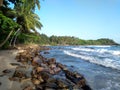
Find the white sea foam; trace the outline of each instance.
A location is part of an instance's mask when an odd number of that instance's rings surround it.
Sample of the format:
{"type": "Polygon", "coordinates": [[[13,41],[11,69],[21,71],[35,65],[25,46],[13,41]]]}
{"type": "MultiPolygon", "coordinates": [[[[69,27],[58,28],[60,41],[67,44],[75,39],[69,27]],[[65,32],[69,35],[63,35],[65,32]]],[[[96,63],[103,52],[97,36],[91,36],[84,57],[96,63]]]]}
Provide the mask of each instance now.
{"type": "Polygon", "coordinates": [[[102,49],[104,48],[99,49],[95,49],[87,48],[80,47],[78,48],[72,48],[72,50],[79,51],[89,52],[102,53],[100,54],[104,53],[108,53],[114,55],[120,56],[120,51],[114,50],[102,49]]]}
{"type": "Polygon", "coordinates": [[[120,56],[120,51],[110,51],[111,54],[120,56]]]}
{"type": "Polygon", "coordinates": [[[114,60],[115,59],[105,58],[102,60],[96,57],[96,58],[92,56],[84,55],[76,54],[69,51],[64,51],[65,54],[75,57],[80,58],[82,59],[90,62],[93,63],[107,67],[109,67],[120,70],[120,61],[114,60]]]}
{"type": "Polygon", "coordinates": [[[90,46],[86,46],[89,47],[112,47],[109,45],[88,45],[90,46]]]}
{"type": "Polygon", "coordinates": [[[71,48],[74,50],[79,51],[83,51],[94,52],[95,50],[94,49],[84,48],[71,48]]]}

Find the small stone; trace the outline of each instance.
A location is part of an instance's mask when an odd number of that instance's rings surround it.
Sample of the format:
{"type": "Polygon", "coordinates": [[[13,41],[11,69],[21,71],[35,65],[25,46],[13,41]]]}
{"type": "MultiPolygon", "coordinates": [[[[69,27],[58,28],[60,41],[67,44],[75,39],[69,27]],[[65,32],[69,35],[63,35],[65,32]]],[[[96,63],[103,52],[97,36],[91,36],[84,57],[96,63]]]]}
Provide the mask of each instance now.
{"type": "Polygon", "coordinates": [[[47,82],[47,81],[50,77],[50,74],[48,72],[42,71],[42,72],[38,74],[41,76],[43,80],[47,82]]]}
{"type": "Polygon", "coordinates": [[[44,54],[48,54],[50,53],[46,51],[45,53],[44,51],[44,54]]]}
{"type": "Polygon", "coordinates": [[[56,74],[62,70],[58,67],[57,67],[53,69],[55,70],[54,71],[56,74]]]}
{"type": "Polygon", "coordinates": [[[54,70],[49,70],[50,74],[55,74],[54,70]]]}
{"type": "Polygon", "coordinates": [[[38,79],[34,79],[32,80],[33,84],[37,85],[41,83],[40,82],[38,79]]]}
{"type": "Polygon", "coordinates": [[[18,81],[19,83],[20,79],[16,77],[10,77],[9,80],[12,81],[18,81]]]}
{"type": "Polygon", "coordinates": [[[48,65],[55,64],[56,63],[56,59],[55,58],[52,58],[48,59],[47,63],[48,61],[48,65]]]}
{"type": "Polygon", "coordinates": [[[41,76],[39,76],[37,77],[40,82],[44,82],[44,81],[41,76]]]}
{"type": "Polygon", "coordinates": [[[18,63],[9,63],[13,66],[20,66],[20,64],[18,63]]]}
{"type": "Polygon", "coordinates": [[[58,88],[66,90],[64,89],[68,89],[68,86],[65,80],[57,80],[56,82],[58,86],[58,88]]]}
{"type": "Polygon", "coordinates": [[[23,89],[24,90],[33,90],[33,87],[32,86],[28,86],[23,89]]]}
{"type": "Polygon", "coordinates": [[[44,68],[42,67],[37,67],[36,69],[37,73],[38,73],[44,70],[44,68]]]}
{"type": "Polygon", "coordinates": [[[52,69],[56,68],[56,65],[55,64],[51,64],[49,67],[52,69]]]}
{"type": "Polygon", "coordinates": [[[1,71],[4,73],[10,73],[12,71],[8,69],[1,71]]]}

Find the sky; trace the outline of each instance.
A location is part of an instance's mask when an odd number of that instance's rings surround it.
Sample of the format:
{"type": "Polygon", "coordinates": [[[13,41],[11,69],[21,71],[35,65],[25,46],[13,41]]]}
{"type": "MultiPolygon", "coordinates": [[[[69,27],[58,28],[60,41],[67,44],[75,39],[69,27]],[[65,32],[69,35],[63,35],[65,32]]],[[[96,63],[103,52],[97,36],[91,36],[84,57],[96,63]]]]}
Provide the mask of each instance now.
{"type": "Polygon", "coordinates": [[[102,38],[108,38],[112,39],[117,42],[120,43],[120,0],[41,0],[41,8],[39,12],[36,8],[36,12],[40,17],[40,21],[43,25],[42,30],[41,28],[40,33],[43,33],[49,36],[53,35],[60,36],[72,36],[77,37],[81,39],[89,40],[90,39],[94,40],[102,38]]]}

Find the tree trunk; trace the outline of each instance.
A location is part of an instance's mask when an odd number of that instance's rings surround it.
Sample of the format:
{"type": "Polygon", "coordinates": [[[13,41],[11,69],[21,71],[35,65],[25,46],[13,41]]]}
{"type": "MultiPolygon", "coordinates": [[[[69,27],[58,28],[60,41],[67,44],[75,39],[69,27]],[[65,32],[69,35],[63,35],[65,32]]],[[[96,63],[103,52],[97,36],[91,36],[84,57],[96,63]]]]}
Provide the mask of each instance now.
{"type": "Polygon", "coordinates": [[[0,45],[1,48],[8,40],[13,32],[13,31],[12,29],[6,38],[0,45]]]}
{"type": "Polygon", "coordinates": [[[3,4],[3,0],[0,0],[0,8],[3,4]]]}
{"type": "Polygon", "coordinates": [[[15,48],[15,44],[18,36],[20,32],[20,30],[19,28],[14,39],[13,45],[15,48]]]}
{"type": "Polygon", "coordinates": [[[20,27],[14,34],[10,41],[10,45],[8,46],[11,46],[16,34],[20,31],[20,27]]]}

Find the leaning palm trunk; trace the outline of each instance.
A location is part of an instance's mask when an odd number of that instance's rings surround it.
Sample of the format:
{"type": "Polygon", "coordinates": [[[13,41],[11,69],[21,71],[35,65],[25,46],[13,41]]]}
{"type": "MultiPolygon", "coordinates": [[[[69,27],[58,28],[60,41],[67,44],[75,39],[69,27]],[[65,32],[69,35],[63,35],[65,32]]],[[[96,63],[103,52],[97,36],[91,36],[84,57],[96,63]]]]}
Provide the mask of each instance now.
{"type": "Polygon", "coordinates": [[[13,47],[15,47],[15,44],[18,36],[20,32],[20,29],[18,29],[18,30],[15,37],[13,44],[13,47]]]}
{"type": "Polygon", "coordinates": [[[8,40],[13,32],[13,31],[12,29],[6,38],[0,45],[1,48],[8,40]]]}
{"type": "Polygon", "coordinates": [[[16,34],[20,31],[20,27],[14,34],[10,41],[10,45],[8,46],[11,46],[16,34]]]}

